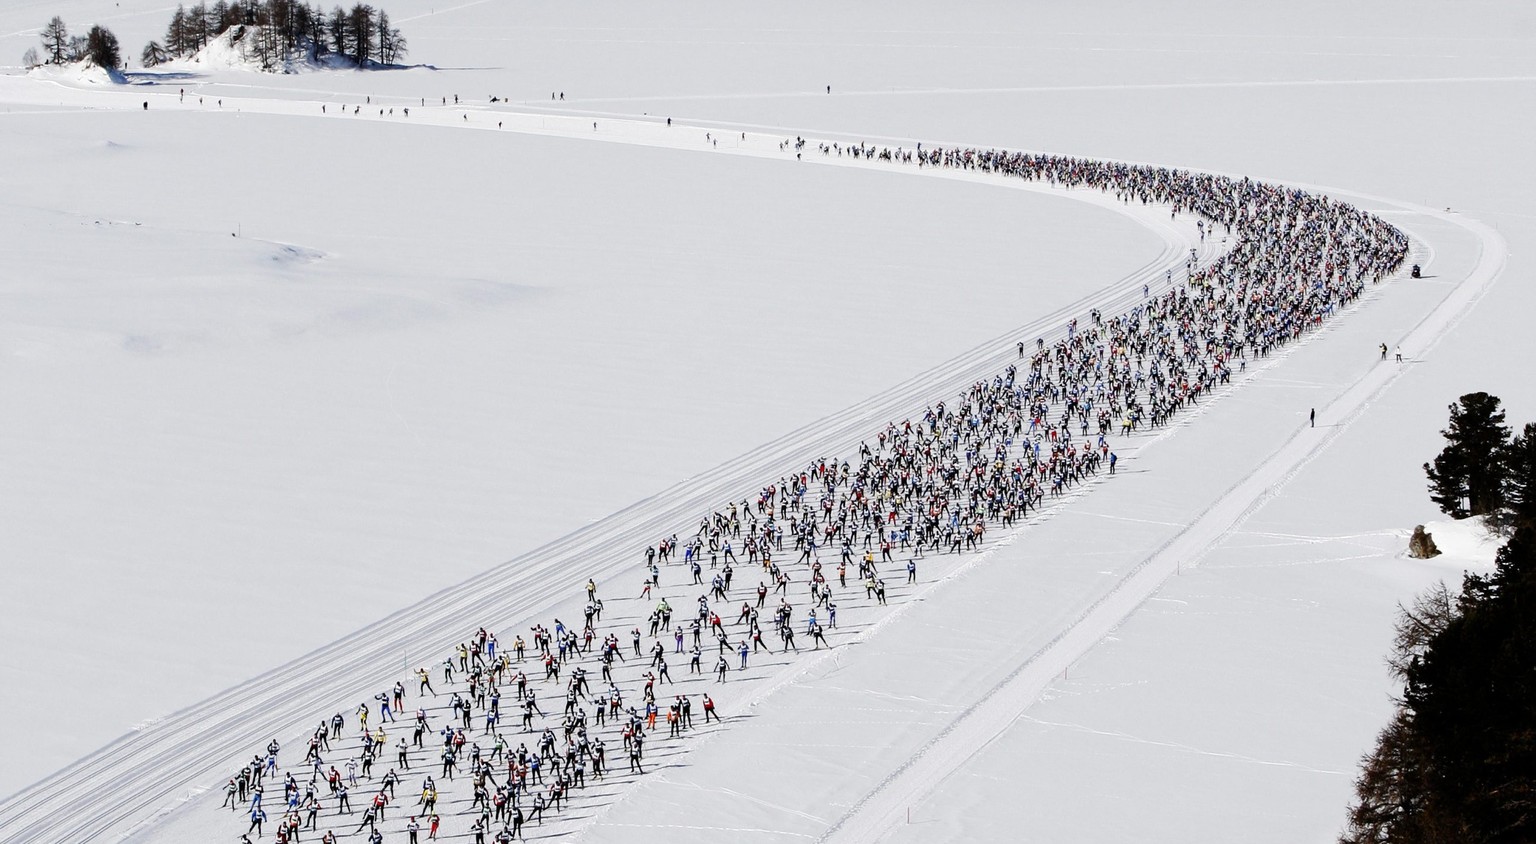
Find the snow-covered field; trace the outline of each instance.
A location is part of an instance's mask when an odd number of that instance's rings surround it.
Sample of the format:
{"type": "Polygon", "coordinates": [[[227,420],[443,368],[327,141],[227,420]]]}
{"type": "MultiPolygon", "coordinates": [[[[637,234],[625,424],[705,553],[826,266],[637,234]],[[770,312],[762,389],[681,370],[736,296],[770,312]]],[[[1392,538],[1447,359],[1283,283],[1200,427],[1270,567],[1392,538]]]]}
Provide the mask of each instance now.
{"type": "MultiPolygon", "coordinates": [[[[1151,162],[1315,186],[1381,214],[1416,237],[1430,277],[1394,283],[1170,433],[1123,449],[1123,472],[979,558],[925,568],[921,600],[848,614],[857,642],[816,660],[767,664],[745,692],[717,694],[731,721],[632,787],[615,788],[563,823],[594,840],[840,839],[947,840],[1327,840],[1341,822],[1355,762],[1386,718],[1391,687],[1382,664],[1395,603],[1490,556],[1478,543],[1426,564],[1401,559],[1409,529],[1434,517],[1417,465],[1433,454],[1446,403],[1475,388],[1503,396],[1515,421],[1536,418],[1529,371],[1536,177],[1524,162],[1536,97],[1536,31],[1521,4],[1301,4],[1280,9],[1110,3],[1051,9],[790,3],[751,7],[402,2],[386,6],[427,70],[270,76],[227,70],[122,87],[0,75],[0,396],[0,546],[8,582],[0,597],[0,790],[0,839],[38,830],[2,827],[40,794],[95,788],[90,762],[34,791],[20,791],[123,734],[290,663],[407,606],[421,619],[460,582],[517,595],[442,634],[398,615],[371,639],[424,647],[355,665],[368,692],[486,622],[520,631],[574,600],[589,571],[620,571],[613,593],[630,595],[652,519],[680,532],[718,505],[944,397],[963,367],[1000,370],[1014,341],[1061,325],[1067,307],[1175,266],[1194,232],[1099,200],[999,181],[796,158],[777,147],[784,138],[971,143],[1151,162]],[[1408,364],[1378,364],[1377,343],[1402,344],[1408,364]]],[[[182,796],[220,783],[158,766],[111,788],[144,794],[111,828],[151,841],[233,840],[244,829],[205,796],[146,826],[182,796]]],[[[131,52],[163,27],[167,9],[137,1],[0,8],[0,59],[18,58],[49,15],[112,25],[131,52]]],[[[291,747],[317,719],[356,705],[351,694],[272,722],[291,747]]],[[[258,747],[230,751],[230,770],[258,747]]]]}

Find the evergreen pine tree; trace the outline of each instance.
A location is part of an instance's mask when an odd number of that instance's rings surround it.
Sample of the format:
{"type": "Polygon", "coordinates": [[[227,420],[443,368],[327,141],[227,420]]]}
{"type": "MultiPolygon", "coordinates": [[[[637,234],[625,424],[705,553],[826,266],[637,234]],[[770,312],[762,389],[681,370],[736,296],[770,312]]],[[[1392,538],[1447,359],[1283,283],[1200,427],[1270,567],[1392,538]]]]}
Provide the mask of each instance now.
{"type": "Polygon", "coordinates": [[[120,44],[115,35],[109,30],[99,25],[94,25],[88,32],[86,39],[86,54],[93,63],[100,67],[110,69],[118,69],[122,63],[120,44]]]}
{"type": "Polygon", "coordinates": [[[1516,437],[1508,448],[1505,463],[1506,485],[1504,496],[1512,524],[1517,527],[1536,527],[1536,423],[1526,423],[1520,435],[1516,437]]]}
{"type": "Polygon", "coordinates": [[[1536,839],[1536,528],[1519,528],[1499,553],[1493,575],[1467,575],[1454,614],[1420,651],[1394,655],[1408,658],[1405,691],[1398,712],[1363,765],[1342,844],[1525,844],[1536,839]]]}
{"type": "Polygon", "coordinates": [[[1496,572],[1487,578],[1469,574],[1464,585],[1461,615],[1451,623],[1410,671],[1404,701],[1434,774],[1423,803],[1441,820],[1437,827],[1462,831],[1457,840],[1475,842],[1528,842],[1536,838],[1536,667],[1536,532],[1519,529],[1498,555],[1496,572]]]}
{"type": "Polygon", "coordinates": [[[1459,403],[1449,406],[1450,419],[1448,427],[1441,432],[1448,444],[1432,463],[1424,464],[1432,499],[1446,513],[1457,519],[1495,513],[1502,507],[1505,493],[1504,466],[1510,434],[1499,399],[1484,392],[1478,392],[1461,396],[1459,403]]]}

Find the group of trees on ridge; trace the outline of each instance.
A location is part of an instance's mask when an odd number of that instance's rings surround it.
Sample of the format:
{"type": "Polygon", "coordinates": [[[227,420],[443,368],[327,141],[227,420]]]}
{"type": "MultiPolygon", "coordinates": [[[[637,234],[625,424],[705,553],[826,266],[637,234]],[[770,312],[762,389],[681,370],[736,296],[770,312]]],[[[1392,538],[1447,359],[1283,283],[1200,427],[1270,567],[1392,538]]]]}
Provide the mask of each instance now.
{"type": "Polygon", "coordinates": [[[87,60],[105,68],[116,68],[122,65],[120,45],[115,35],[109,30],[99,25],[93,25],[84,36],[70,34],[66,25],[61,17],[54,16],[40,33],[45,56],[40,56],[36,48],[29,48],[23,58],[24,65],[30,68],[46,63],[59,65],[87,60]]]}
{"type": "MultiPolygon", "coordinates": [[[[200,1],[189,9],[179,4],[161,41],[150,41],[141,52],[140,61],[146,68],[192,56],[229,31],[247,54],[267,70],[276,69],[295,57],[312,60],[335,56],[359,67],[395,64],[407,55],[407,42],[398,29],[392,26],[388,13],[365,3],[355,3],[349,10],[337,5],[330,13],[300,0],[217,0],[212,5],[200,1]]],[[[106,28],[95,24],[85,36],[71,36],[63,20],[56,15],[42,30],[42,55],[35,48],[29,49],[23,59],[25,65],[64,64],[87,60],[104,68],[115,69],[125,66],[117,37],[106,28]]]]}
{"type": "Polygon", "coordinates": [[[406,57],[408,45],[385,11],[364,3],[356,3],[348,10],[338,5],[328,14],[319,7],[295,0],[219,0],[211,5],[201,1],[189,9],[178,5],[162,42],[149,42],[140,58],[147,67],[192,55],[225,32],[242,26],[251,32],[250,53],[266,67],[273,67],[289,56],[300,54],[315,58],[332,55],[341,57],[360,67],[372,64],[391,65],[406,57]]]}
{"type": "Polygon", "coordinates": [[[1405,685],[1395,713],[1364,760],[1342,844],[1522,844],[1536,840],[1536,498],[1536,424],[1526,424],[1519,436],[1512,437],[1497,397],[1473,392],[1452,405],[1445,450],[1426,468],[1432,499],[1447,513],[1458,518],[1478,516],[1509,534],[1491,575],[1464,574],[1459,594],[1439,584],[1399,611],[1389,669],[1405,685]]]}

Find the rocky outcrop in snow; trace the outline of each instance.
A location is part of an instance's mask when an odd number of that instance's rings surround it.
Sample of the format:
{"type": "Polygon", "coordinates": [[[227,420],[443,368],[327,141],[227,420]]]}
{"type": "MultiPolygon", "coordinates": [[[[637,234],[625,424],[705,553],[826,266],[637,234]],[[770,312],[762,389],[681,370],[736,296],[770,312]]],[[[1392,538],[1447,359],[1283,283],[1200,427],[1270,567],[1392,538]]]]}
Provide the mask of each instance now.
{"type": "Polygon", "coordinates": [[[1417,525],[1409,543],[1409,556],[1415,559],[1429,559],[1441,554],[1432,537],[1425,529],[1424,525],[1417,525]]]}

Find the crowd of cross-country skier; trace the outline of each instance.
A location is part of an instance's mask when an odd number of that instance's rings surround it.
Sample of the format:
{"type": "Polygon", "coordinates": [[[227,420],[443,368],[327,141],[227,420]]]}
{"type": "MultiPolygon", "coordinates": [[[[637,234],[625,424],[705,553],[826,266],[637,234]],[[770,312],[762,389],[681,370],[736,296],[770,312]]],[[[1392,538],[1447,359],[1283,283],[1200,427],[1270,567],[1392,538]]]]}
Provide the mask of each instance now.
{"type": "MultiPolygon", "coordinates": [[[[223,806],[246,828],[238,840],[416,842],[450,836],[482,844],[520,839],[595,791],[611,800],[613,779],[643,776],[657,753],[721,717],[713,697],[734,679],[778,671],[791,654],[836,645],[839,604],[877,607],[912,596],[925,555],[967,553],[1092,476],[1115,472],[1114,439],[1149,426],[1161,426],[1247,366],[1318,326],[1404,262],[1409,241],[1398,229],[1349,205],[1286,187],[1156,167],[980,149],[820,145],[818,152],[927,167],[960,168],[1103,190],[1126,202],[1160,203],[1197,216],[1202,236],[1230,236],[1236,244],[1206,267],[1191,261],[1122,314],[1091,312],[1069,322],[1059,339],[1023,339],[1005,370],[870,436],[850,459],[819,459],[644,550],[641,582],[619,594],[588,580],[584,617],[573,625],[557,619],[516,632],[477,631],[439,663],[318,721],[307,745],[290,749],[272,741],[228,780],[223,806]]],[[[801,156],[808,142],[796,138],[783,146],[801,156]]]]}

